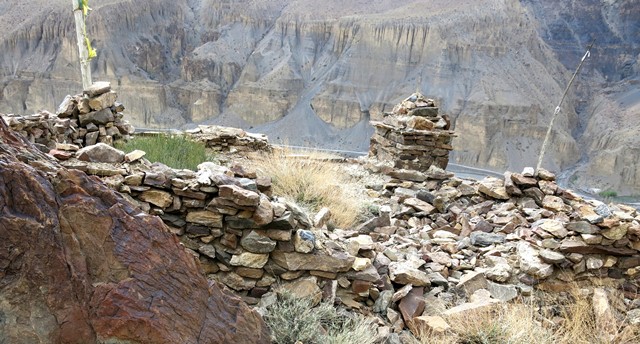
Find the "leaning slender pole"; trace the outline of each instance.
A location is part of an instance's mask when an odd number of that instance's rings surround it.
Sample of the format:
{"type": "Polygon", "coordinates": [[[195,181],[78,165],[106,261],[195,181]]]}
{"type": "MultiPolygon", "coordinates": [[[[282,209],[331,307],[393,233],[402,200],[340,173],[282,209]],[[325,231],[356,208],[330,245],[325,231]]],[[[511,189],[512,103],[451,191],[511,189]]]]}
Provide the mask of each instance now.
{"type": "Polygon", "coordinates": [[[557,107],[556,107],[548,128],[541,150],[539,157],[537,162],[536,171],[540,169],[550,136],[555,120],[561,109],[561,106],[573,82],[580,70],[586,58],[590,56],[590,51],[593,46],[595,42],[595,38],[587,48],[587,50],[573,75],[568,84],[557,107]]]}
{"type": "Polygon", "coordinates": [[[83,88],[84,89],[89,88],[92,84],[90,63],[88,47],[87,47],[85,35],[86,29],[82,4],[82,0],[71,0],[73,5],[73,10],[75,22],[77,41],[79,51],[83,88]]]}

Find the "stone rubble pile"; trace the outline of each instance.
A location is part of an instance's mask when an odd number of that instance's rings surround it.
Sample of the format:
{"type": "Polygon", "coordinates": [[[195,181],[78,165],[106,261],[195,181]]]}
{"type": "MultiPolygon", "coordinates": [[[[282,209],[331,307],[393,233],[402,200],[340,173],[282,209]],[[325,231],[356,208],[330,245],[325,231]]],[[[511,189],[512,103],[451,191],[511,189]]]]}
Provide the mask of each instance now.
{"type": "Polygon", "coordinates": [[[117,95],[108,82],[96,82],[81,94],[73,96],[69,95],[62,101],[55,115],[46,111],[27,116],[7,115],[2,116],[12,130],[20,133],[43,150],[64,159],[68,154],[63,151],[56,149],[56,143],[73,145],[79,147],[89,146],[99,142],[110,144],[115,140],[127,137],[134,132],[134,128],[123,119],[124,106],[116,101],[117,95]]]}
{"type": "Polygon", "coordinates": [[[376,130],[371,139],[369,157],[376,157],[379,161],[392,162],[394,167],[402,169],[421,170],[426,170],[433,165],[445,169],[448,163],[449,152],[453,149],[450,142],[454,136],[454,132],[450,130],[450,124],[447,116],[441,116],[432,99],[426,99],[421,93],[414,93],[402,102],[395,106],[392,113],[386,113],[382,122],[376,121],[370,121],[376,130]]]}
{"type": "Polygon", "coordinates": [[[329,235],[335,242],[358,243],[352,251],[357,260],[368,259],[367,264],[373,265],[380,279],[355,278],[351,281],[349,295],[352,299],[370,307],[392,325],[389,331],[397,332],[409,325],[434,321],[443,322],[445,317],[530,295],[536,289],[551,291],[566,291],[574,283],[592,278],[604,278],[621,282],[628,307],[625,311],[640,308],[640,303],[631,301],[637,298],[640,278],[640,214],[635,208],[622,205],[609,205],[593,200],[588,201],[557,185],[553,174],[542,169],[536,173],[529,167],[521,173],[505,173],[504,179],[488,178],[481,181],[462,180],[432,166],[428,173],[406,170],[396,170],[387,174],[396,176],[377,192],[388,201],[380,208],[382,214],[352,231],[335,231],[329,235]]]}
{"type": "Polygon", "coordinates": [[[267,151],[271,149],[266,135],[250,133],[238,128],[216,126],[210,125],[201,125],[195,129],[185,131],[195,140],[205,143],[205,146],[215,151],[237,153],[260,151],[267,151]]]}

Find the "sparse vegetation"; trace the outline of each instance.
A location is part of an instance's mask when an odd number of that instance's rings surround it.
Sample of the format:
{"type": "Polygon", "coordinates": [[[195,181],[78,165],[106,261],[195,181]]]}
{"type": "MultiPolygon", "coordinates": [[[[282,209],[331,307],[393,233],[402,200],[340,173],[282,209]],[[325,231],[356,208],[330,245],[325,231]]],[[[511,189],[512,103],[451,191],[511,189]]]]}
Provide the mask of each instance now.
{"type": "Polygon", "coordinates": [[[609,189],[607,190],[601,191],[599,194],[602,198],[607,199],[609,199],[614,198],[618,196],[616,191],[609,189]]]}
{"type": "Polygon", "coordinates": [[[348,186],[352,185],[350,177],[341,172],[336,164],[331,162],[327,157],[315,152],[295,152],[288,150],[278,150],[257,160],[258,168],[264,176],[270,176],[273,180],[273,188],[274,194],[284,197],[305,207],[312,212],[317,212],[323,207],[327,207],[331,210],[332,218],[332,223],[341,228],[347,228],[356,222],[363,206],[363,198],[359,196],[348,186]]]}
{"type": "Polygon", "coordinates": [[[268,312],[264,319],[271,331],[273,342],[279,344],[292,344],[300,342],[306,344],[373,344],[377,337],[372,321],[367,319],[360,315],[355,315],[339,312],[330,304],[324,302],[313,308],[310,298],[296,298],[287,294],[278,295],[278,301],[271,306],[266,308],[268,312]]]}
{"type": "Polygon", "coordinates": [[[556,343],[553,332],[542,324],[536,316],[536,309],[530,305],[516,303],[507,305],[499,305],[470,312],[465,312],[463,316],[452,316],[446,319],[452,327],[449,332],[440,335],[432,333],[418,333],[418,337],[421,343],[425,344],[429,343],[450,344],[496,344],[501,343],[524,344],[546,344],[556,343]]]}
{"type": "Polygon", "coordinates": [[[145,158],[152,162],[160,162],[173,168],[196,170],[199,164],[214,157],[207,152],[204,144],[193,141],[183,136],[177,135],[154,135],[152,136],[139,136],[127,142],[120,141],[115,144],[116,148],[128,152],[138,149],[146,152],[145,158]]]}
{"type": "Polygon", "coordinates": [[[623,343],[640,343],[640,326],[627,323],[622,319],[618,319],[617,324],[610,324],[605,328],[597,322],[590,296],[582,295],[578,289],[574,288],[567,297],[560,297],[556,294],[545,294],[539,298],[537,303],[520,301],[464,313],[464,316],[453,316],[445,319],[452,326],[448,332],[441,334],[422,331],[418,333],[417,338],[423,344],[496,344],[502,343],[519,344],[545,344],[558,343],[562,344],[623,343]]]}

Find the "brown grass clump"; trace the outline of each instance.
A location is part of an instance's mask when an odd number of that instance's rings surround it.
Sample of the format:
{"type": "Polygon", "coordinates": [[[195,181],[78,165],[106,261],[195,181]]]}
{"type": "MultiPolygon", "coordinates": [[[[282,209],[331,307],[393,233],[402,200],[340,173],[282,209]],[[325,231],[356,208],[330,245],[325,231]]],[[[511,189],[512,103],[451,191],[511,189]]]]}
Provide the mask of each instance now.
{"type": "Polygon", "coordinates": [[[527,302],[520,301],[467,312],[460,316],[451,316],[445,319],[451,327],[447,332],[441,334],[419,331],[416,336],[421,344],[497,344],[501,343],[520,344],[601,344],[610,343],[623,344],[640,343],[640,326],[628,323],[627,319],[616,318],[612,323],[598,324],[592,301],[592,292],[574,286],[569,292],[560,294],[541,293],[527,302]]]}
{"type": "Polygon", "coordinates": [[[500,343],[523,344],[547,344],[556,343],[553,332],[542,324],[537,317],[535,308],[523,303],[496,305],[492,307],[466,312],[462,315],[456,316],[451,316],[445,319],[452,327],[447,333],[441,334],[421,332],[417,336],[421,343],[448,344],[496,344],[500,343]]]}
{"type": "Polygon", "coordinates": [[[637,325],[628,324],[626,319],[613,319],[613,323],[602,324],[598,324],[592,301],[592,294],[580,289],[574,288],[569,293],[570,295],[569,302],[557,306],[560,311],[560,323],[556,330],[558,338],[558,343],[568,344],[579,343],[589,344],[622,343],[640,343],[640,327],[637,325]]]}
{"type": "Polygon", "coordinates": [[[281,149],[273,152],[256,160],[259,172],[263,175],[271,177],[273,181],[273,190],[274,194],[285,198],[307,208],[310,212],[317,212],[323,207],[328,207],[331,211],[333,225],[342,228],[347,228],[355,224],[363,206],[363,199],[350,186],[354,184],[349,176],[341,172],[337,163],[331,162],[331,157],[315,152],[297,152],[287,149],[281,149]]]}

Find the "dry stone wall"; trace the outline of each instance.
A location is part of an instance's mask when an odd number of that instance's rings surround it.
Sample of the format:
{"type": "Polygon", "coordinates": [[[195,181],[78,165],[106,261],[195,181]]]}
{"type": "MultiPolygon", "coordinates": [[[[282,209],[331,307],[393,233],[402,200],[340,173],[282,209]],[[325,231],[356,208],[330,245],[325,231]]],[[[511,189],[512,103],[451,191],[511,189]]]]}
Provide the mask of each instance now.
{"type": "Polygon", "coordinates": [[[10,128],[28,138],[32,143],[36,143],[40,149],[64,160],[66,153],[56,149],[56,144],[69,144],[81,147],[89,146],[100,142],[112,145],[114,140],[125,138],[134,132],[134,128],[123,119],[124,106],[116,101],[117,95],[108,82],[97,82],[81,94],[73,96],[67,95],[54,115],[46,111],[27,116],[13,115],[1,115],[10,128]]]}
{"type": "MultiPolygon", "coordinates": [[[[105,144],[99,144],[84,148],[75,153],[75,157],[62,162],[62,165],[102,177],[105,183],[123,194],[146,212],[159,216],[192,254],[199,259],[205,272],[228,287],[251,297],[258,297],[267,292],[276,281],[290,281],[301,277],[330,278],[335,279],[339,273],[350,271],[356,258],[338,245],[322,246],[314,226],[326,220],[322,215],[314,221],[297,205],[271,196],[271,178],[257,177],[256,172],[235,164],[228,168],[209,162],[201,164],[198,172],[187,170],[175,170],[160,164],[152,164],[143,158],[140,151],[126,154],[105,144]]],[[[320,291],[316,285],[316,296],[320,297],[320,291]]]]}
{"type": "Polygon", "coordinates": [[[391,113],[386,113],[382,122],[372,121],[375,131],[371,139],[369,156],[374,157],[381,161],[392,162],[394,167],[402,169],[427,170],[433,165],[443,169],[448,165],[449,153],[453,148],[450,143],[455,134],[450,129],[450,123],[447,116],[441,116],[433,100],[427,99],[419,93],[415,93],[402,102],[396,105],[391,113]]]}
{"type": "Polygon", "coordinates": [[[237,153],[261,151],[267,151],[272,149],[265,134],[256,134],[250,133],[238,128],[216,126],[212,125],[200,125],[196,129],[184,131],[197,141],[203,142],[206,147],[215,151],[224,152],[237,153]]]}

